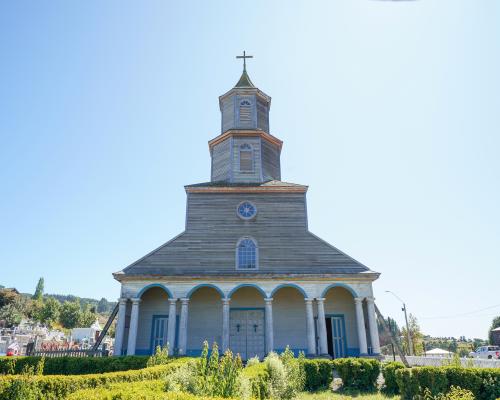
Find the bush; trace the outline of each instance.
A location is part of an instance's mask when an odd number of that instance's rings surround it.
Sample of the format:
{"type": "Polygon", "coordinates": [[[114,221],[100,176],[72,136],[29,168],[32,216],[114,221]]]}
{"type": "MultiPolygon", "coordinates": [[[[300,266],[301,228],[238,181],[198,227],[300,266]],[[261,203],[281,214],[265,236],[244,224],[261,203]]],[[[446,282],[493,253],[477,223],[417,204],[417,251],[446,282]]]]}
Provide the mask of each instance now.
{"type": "Polygon", "coordinates": [[[270,392],[268,386],[269,377],[265,363],[253,363],[253,365],[245,367],[241,374],[239,384],[239,397],[245,399],[254,398],[252,399],[262,400],[270,398],[270,392]]]}
{"type": "Polygon", "coordinates": [[[153,355],[148,359],[147,363],[147,367],[150,367],[159,365],[163,365],[167,364],[170,360],[169,357],[169,353],[168,346],[164,346],[163,349],[161,346],[157,346],[154,355],[153,355]]]}
{"type": "Polygon", "coordinates": [[[383,390],[386,394],[392,395],[399,394],[399,388],[396,379],[396,370],[401,369],[406,367],[400,362],[388,362],[383,364],[382,365],[382,372],[385,382],[383,390]]]}
{"type": "Polygon", "coordinates": [[[332,368],[332,364],[330,360],[324,359],[307,359],[303,362],[305,374],[305,389],[309,391],[314,391],[322,389],[329,387],[332,381],[333,377],[332,368]]]}
{"type": "Polygon", "coordinates": [[[186,393],[178,392],[164,392],[164,382],[160,380],[154,380],[152,381],[114,384],[104,388],[80,390],[67,397],[67,400],[216,400],[221,398],[207,397],[201,397],[186,393]]]}
{"type": "MultiPolygon", "coordinates": [[[[46,358],[43,373],[45,375],[73,375],[102,373],[131,370],[146,368],[150,356],[126,356],[122,357],[68,357],[46,358]]],[[[30,366],[34,367],[38,364],[42,357],[0,357],[0,374],[20,374],[26,366],[30,366]]]]}
{"type": "Polygon", "coordinates": [[[402,396],[405,399],[411,399],[419,395],[425,397],[426,395],[435,397],[440,394],[445,394],[449,392],[451,387],[459,387],[464,390],[470,391],[478,400],[493,400],[500,397],[500,369],[467,368],[455,367],[416,367],[409,369],[400,369],[396,371],[396,380],[402,396]]]}
{"type": "MultiPolygon", "coordinates": [[[[100,374],[79,375],[69,376],[63,375],[41,376],[32,376],[28,382],[33,387],[40,392],[38,399],[49,400],[53,400],[65,398],[69,394],[81,389],[94,388],[98,388],[113,383],[142,381],[159,379],[164,377],[190,360],[186,358],[177,360],[168,364],[144,369],[100,374]]],[[[12,400],[9,394],[13,387],[20,386],[24,388],[26,379],[25,375],[6,375],[0,377],[0,400],[12,400]]]]}
{"type": "Polygon", "coordinates": [[[374,359],[352,358],[340,358],[332,361],[333,367],[338,373],[343,383],[343,388],[364,391],[371,391],[375,390],[378,376],[380,372],[380,362],[374,359]]]}

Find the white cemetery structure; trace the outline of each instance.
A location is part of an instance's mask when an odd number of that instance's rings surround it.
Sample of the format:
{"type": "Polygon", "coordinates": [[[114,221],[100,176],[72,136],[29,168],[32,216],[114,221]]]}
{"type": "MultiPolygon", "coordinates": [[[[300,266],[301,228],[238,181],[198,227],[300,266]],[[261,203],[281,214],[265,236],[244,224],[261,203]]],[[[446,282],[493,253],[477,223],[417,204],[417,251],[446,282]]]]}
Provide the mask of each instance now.
{"type": "Polygon", "coordinates": [[[211,159],[211,182],[184,186],[187,196],[186,222],[184,231],[158,248],[113,275],[121,284],[114,355],[151,354],[158,345],[165,346],[179,355],[199,355],[204,341],[216,342],[225,350],[229,348],[246,359],[255,356],[262,357],[272,350],[280,352],[288,346],[295,352],[303,351],[309,356],[327,356],[336,357],[378,355],[380,350],[372,284],[380,275],[308,231],[306,198],[308,186],[281,181],[280,156],[283,142],[270,133],[269,116],[271,98],[253,84],[246,72],[245,56],[242,76],[233,88],[218,98],[221,114],[221,133],[208,142],[211,159]]]}

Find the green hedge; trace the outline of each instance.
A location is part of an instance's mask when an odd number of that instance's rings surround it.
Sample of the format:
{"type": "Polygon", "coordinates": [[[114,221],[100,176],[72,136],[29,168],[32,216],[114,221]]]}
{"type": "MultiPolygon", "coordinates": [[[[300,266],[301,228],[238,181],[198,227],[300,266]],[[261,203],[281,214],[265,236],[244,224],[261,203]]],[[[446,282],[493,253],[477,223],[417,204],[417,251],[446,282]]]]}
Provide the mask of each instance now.
{"type": "Polygon", "coordinates": [[[344,389],[348,389],[364,391],[372,391],[376,389],[377,379],[380,372],[380,362],[374,359],[352,358],[342,358],[333,360],[332,363],[334,370],[336,370],[342,380],[344,389]]]}
{"type": "Polygon", "coordinates": [[[66,400],[155,400],[217,400],[220,398],[206,397],[201,397],[186,393],[168,392],[164,391],[165,382],[162,380],[153,380],[155,381],[114,384],[104,388],[79,390],[68,396],[66,400]]]}
{"type": "Polygon", "coordinates": [[[449,391],[451,386],[459,387],[471,391],[478,400],[494,400],[500,397],[500,369],[472,368],[448,367],[415,367],[410,369],[400,369],[396,371],[396,380],[401,394],[404,399],[412,399],[417,396],[423,396],[425,392],[429,392],[434,395],[445,394],[449,391]]]}
{"type": "Polygon", "coordinates": [[[399,388],[396,379],[396,370],[405,368],[404,364],[400,362],[388,362],[383,364],[382,365],[382,373],[384,378],[385,384],[383,390],[386,394],[392,395],[399,394],[399,388]]]}
{"type": "MultiPolygon", "coordinates": [[[[45,358],[43,375],[75,375],[101,373],[141,369],[146,367],[149,356],[125,356],[123,357],[69,357],[45,358]]],[[[27,366],[34,366],[40,361],[41,357],[0,357],[0,374],[19,374],[27,366]]]]}
{"type": "Polygon", "coordinates": [[[265,363],[260,363],[244,368],[242,372],[243,377],[248,379],[250,383],[252,398],[260,400],[268,399],[270,396],[268,385],[268,374],[265,363]]]}
{"type": "Polygon", "coordinates": [[[159,379],[163,378],[171,372],[191,359],[186,358],[173,361],[169,364],[136,370],[98,374],[80,375],[51,375],[34,376],[16,375],[8,375],[0,376],[0,400],[26,399],[29,396],[19,397],[19,393],[24,390],[36,392],[35,398],[46,400],[54,400],[63,399],[71,393],[83,389],[97,388],[114,383],[131,382],[135,382],[159,379]]]}
{"type": "Polygon", "coordinates": [[[322,389],[329,387],[332,381],[333,377],[333,373],[332,362],[327,359],[305,359],[304,362],[304,368],[306,377],[305,384],[305,389],[309,391],[314,391],[322,389]]]}

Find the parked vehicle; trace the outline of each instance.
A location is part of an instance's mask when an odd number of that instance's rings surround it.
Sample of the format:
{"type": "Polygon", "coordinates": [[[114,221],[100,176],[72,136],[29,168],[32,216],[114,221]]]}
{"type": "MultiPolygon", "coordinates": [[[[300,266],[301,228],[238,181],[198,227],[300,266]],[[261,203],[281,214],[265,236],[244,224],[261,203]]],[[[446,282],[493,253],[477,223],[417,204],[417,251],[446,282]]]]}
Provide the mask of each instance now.
{"type": "Polygon", "coordinates": [[[482,346],[478,348],[473,352],[469,352],[469,356],[474,358],[495,359],[500,359],[500,347],[498,346],[482,346]]]}

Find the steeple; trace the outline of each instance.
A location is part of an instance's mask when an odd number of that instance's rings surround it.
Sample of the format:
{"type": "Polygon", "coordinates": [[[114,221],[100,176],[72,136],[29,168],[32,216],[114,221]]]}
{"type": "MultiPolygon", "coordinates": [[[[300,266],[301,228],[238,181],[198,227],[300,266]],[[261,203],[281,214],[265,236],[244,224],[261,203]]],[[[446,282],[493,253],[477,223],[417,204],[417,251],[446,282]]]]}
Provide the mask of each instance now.
{"type": "Polygon", "coordinates": [[[236,56],[244,61],[242,74],[236,85],[226,93],[218,98],[221,112],[221,134],[209,142],[212,161],[211,180],[232,183],[260,183],[272,180],[280,180],[281,176],[280,167],[280,154],[282,145],[281,141],[269,133],[269,115],[271,98],[256,87],[249,78],[246,68],[246,59],[252,57],[243,52],[243,56],[236,56]]]}

